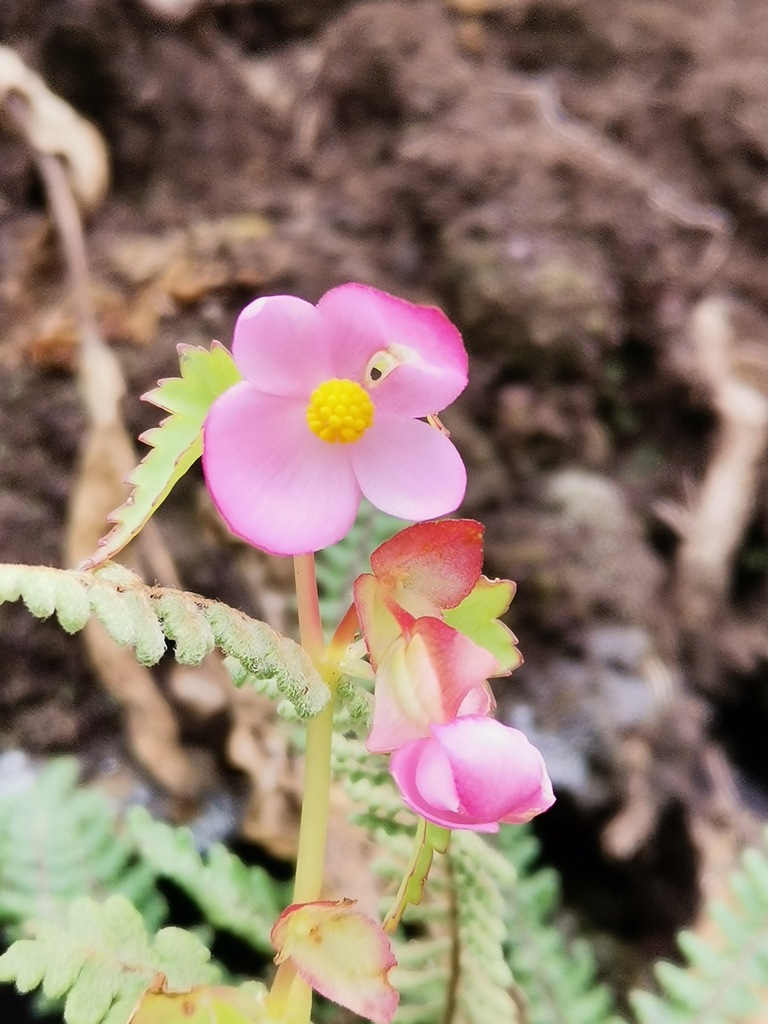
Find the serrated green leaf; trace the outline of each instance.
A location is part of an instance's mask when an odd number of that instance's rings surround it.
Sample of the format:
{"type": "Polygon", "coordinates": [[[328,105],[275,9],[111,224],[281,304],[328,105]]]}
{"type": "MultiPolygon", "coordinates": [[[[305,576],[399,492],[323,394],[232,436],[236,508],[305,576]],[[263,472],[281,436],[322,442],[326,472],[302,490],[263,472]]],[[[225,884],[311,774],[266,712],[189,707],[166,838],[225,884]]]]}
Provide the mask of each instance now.
{"type": "Polygon", "coordinates": [[[742,863],[745,872],[753,884],[760,897],[760,901],[764,906],[768,901],[768,859],[759,850],[749,849],[744,852],[742,863]]]}
{"type": "Polygon", "coordinates": [[[49,998],[57,998],[68,992],[73,986],[82,967],[82,960],[80,956],[72,952],[65,944],[54,950],[46,965],[46,973],[43,982],[43,994],[49,998]]]}
{"type": "Polygon", "coordinates": [[[210,963],[210,950],[193,934],[177,927],[167,927],[156,934],[153,946],[153,958],[159,969],[165,973],[169,990],[185,991],[201,983],[212,983],[219,979],[219,969],[210,963]]]}
{"type": "Polygon", "coordinates": [[[515,584],[507,580],[490,580],[482,575],[471,592],[457,607],[444,611],[444,617],[446,622],[495,656],[499,665],[498,674],[507,674],[522,663],[522,658],[518,650],[514,634],[497,618],[508,609],[515,592],[515,584]]]}
{"type": "Polygon", "coordinates": [[[121,975],[119,967],[114,964],[105,964],[99,960],[93,960],[83,964],[65,1001],[64,1018],[66,1024],[100,1024],[112,1004],[116,992],[119,988],[121,975]]]}
{"type": "Polygon", "coordinates": [[[15,981],[19,990],[28,991],[42,983],[46,992],[63,994],[68,987],[64,1016],[66,1024],[102,1024],[105,1018],[114,1020],[113,1003],[133,1007],[141,993],[149,989],[160,975],[166,976],[170,988],[180,992],[218,981],[218,969],[209,963],[210,953],[195,936],[175,928],[163,929],[151,940],[136,909],[123,897],[111,896],[103,905],[86,898],[75,900],[69,910],[66,924],[50,923],[37,925],[35,938],[14,943],[0,961],[0,979],[15,981]]]}
{"type": "Polygon", "coordinates": [[[142,397],[170,414],[161,424],[145,433],[141,438],[151,449],[127,480],[134,488],[127,502],[109,516],[115,527],[100,542],[99,549],[85,563],[92,568],[113,557],[134,538],[165,499],[178,481],[202,454],[202,431],[205,418],[214,400],[239,381],[241,376],[228,351],[215,341],[209,350],[188,345],[179,346],[181,377],[162,380],[157,387],[142,397]]]}

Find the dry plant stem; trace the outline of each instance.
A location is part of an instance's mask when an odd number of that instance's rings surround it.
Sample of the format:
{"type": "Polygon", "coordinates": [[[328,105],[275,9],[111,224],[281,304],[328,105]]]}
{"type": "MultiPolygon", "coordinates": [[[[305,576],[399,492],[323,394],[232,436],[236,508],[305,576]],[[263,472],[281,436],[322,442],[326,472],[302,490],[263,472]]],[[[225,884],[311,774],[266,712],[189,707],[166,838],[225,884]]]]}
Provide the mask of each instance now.
{"type": "MultiPolygon", "coordinates": [[[[82,394],[93,432],[111,430],[116,436],[110,446],[116,478],[126,477],[135,464],[133,448],[123,423],[120,402],[125,392],[124,380],[117,359],[101,337],[92,300],[86,247],[82,219],[71,185],[61,161],[58,157],[38,150],[32,143],[27,105],[20,97],[10,96],[6,99],[6,109],[19,131],[27,140],[44,186],[51,214],[65,259],[80,337],[79,371],[82,394]]],[[[151,571],[168,586],[180,586],[175,567],[154,522],[146,525],[139,542],[141,552],[151,571]]],[[[75,561],[84,556],[79,551],[75,561]]]]}
{"type": "Polygon", "coordinates": [[[712,393],[713,404],[719,419],[719,432],[712,458],[705,475],[696,505],[691,511],[677,559],[677,598],[684,624],[690,629],[709,627],[718,613],[726,594],[734,558],[753,509],[760,467],[768,442],[768,397],[750,384],[739,379],[732,362],[736,343],[727,307],[721,299],[712,298],[701,301],[694,312],[691,332],[702,374],[712,393]]]}

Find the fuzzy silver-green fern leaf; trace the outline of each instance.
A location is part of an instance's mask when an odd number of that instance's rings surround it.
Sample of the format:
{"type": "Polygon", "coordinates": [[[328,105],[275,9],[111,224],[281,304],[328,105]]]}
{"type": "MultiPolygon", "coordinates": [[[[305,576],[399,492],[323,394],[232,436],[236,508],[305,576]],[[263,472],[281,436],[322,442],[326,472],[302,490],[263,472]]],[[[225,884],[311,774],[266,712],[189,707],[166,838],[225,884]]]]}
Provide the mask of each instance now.
{"type": "Polygon", "coordinates": [[[595,962],[589,944],[583,939],[567,943],[554,919],[560,900],[559,878],[553,869],[535,866],[539,856],[539,844],[528,826],[502,827],[495,843],[514,870],[515,884],[505,891],[504,911],[507,928],[507,956],[519,988],[527,1024],[623,1024],[614,1014],[611,994],[605,986],[597,983],[595,962]]]}
{"type": "Polygon", "coordinates": [[[317,714],[330,699],[330,693],[303,648],[263,623],[221,603],[175,589],[149,586],[126,568],[113,562],[93,572],[76,572],[40,566],[0,565],[0,603],[22,599],[32,614],[43,619],[55,613],[62,627],[71,633],[81,630],[93,613],[118,644],[135,646],[137,658],[144,665],[153,665],[163,656],[167,639],[173,642],[176,661],[195,666],[215,647],[241,666],[243,675],[272,682],[281,696],[291,702],[298,716],[304,718],[317,714]]]}

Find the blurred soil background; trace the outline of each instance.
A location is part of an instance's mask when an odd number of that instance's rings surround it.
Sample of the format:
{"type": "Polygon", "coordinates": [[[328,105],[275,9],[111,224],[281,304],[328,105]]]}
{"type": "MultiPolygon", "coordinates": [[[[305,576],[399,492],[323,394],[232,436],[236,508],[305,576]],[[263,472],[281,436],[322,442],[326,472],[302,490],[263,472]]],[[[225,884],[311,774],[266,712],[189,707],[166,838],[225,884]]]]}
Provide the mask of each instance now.
{"type": "MultiPolygon", "coordinates": [[[[258,294],[289,292],[314,300],[335,284],[355,279],[444,309],[464,333],[471,360],[471,386],[444,418],[468,464],[470,485],[462,512],[486,523],[487,572],[518,581],[509,622],[519,637],[526,664],[498,687],[502,713],[543,748],[559,802],[537,825],[548,858],[563,874],[568,905],[588,930],[617,940],[622,953],[608,956],[610,979],[619,986],[642,979],[648,957],[672,954],[675,929],[691,924],[768,813],[768,476],[764,454],[768,437],[768,6],[759,0],[4,0],[0,6],[0,335],[0,560],[69,565],[92,551],[139,448],[125,445],[159,418],[138,396],[178,369],[175,345],[229,341],[236,312],[258,294]],[[88,272],[79,262],[77,218],[66,217],[73,197],[82,211],[88,272]],[[29,72],[72,109],[58,107],[29,72]]],[[[259,701],[233,698],[217,663],[151,674],[105,652],[98,634],[77,639],[10,606],[1,610],[1,748],[41,757],[74,750],[121,794],[143,788],[155,810],[249,842],[277,862],[292,857],[300,768],[259,701]]],[[[245,549],[226,535],[194,471],[157,516],[157,528],[129,558],[145,575],[227,601],[284,628],[291,567],[245,549]]]]}

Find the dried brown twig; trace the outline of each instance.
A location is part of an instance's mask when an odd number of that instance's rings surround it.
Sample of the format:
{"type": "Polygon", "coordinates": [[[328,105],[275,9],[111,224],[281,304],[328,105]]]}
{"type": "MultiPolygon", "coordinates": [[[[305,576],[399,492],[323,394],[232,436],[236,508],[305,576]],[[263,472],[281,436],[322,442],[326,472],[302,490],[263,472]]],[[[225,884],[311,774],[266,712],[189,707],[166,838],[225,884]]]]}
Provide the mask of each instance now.
{"type": "Polygon", "coordinates": [[[703,631],[712,626],[726,599],[735,557],[754,508],[760,467],[768,442],[768,394],[739,377],[736,359],[736,341],[725,300],[709,297],[695,307],[691,321],[691,336],[702,381],[711,392],[712,403],[719,420],[718,436],[696,500],[685,516],[676,567],[677,605],[684,627],[690,631],[703,631]]]}

